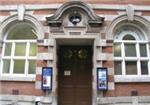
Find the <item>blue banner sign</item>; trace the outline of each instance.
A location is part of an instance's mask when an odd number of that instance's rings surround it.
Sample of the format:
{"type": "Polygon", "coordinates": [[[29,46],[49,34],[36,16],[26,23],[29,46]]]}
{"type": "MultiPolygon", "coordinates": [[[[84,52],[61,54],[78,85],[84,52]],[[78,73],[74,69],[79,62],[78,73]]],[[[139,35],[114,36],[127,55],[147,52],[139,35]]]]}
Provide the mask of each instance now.
{"type": "Polygon", "coordinates": [[[108,81],[107,78],[108,80],[107,75],[107,68],[102,67],[98,67],[97,70],[97,89],[100,90],[107,90],[108,88],[108,81]]]}
{"type": "Polygon", "coordinates": [[[43,67],[42,70],[42,89],[45,90],[52,90],[52,67],[43,67]]]}

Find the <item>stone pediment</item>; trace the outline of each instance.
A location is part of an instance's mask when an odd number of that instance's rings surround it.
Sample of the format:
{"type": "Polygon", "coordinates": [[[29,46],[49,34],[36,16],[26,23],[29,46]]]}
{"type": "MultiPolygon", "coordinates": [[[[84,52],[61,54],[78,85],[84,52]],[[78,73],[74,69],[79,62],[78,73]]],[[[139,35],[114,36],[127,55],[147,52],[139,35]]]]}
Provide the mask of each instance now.
{"type": "Polygon", "coordinates": [[[62,31],[61,30],[61,28],[68,27],[81,27],[90,28],[88,27],[94,28],[98,28],[103,24],[104,20],[104,18],[96,15],[92,9],[91,9],[89,5],[83,2],[79,1],[70,1],[72,2],[68,2],[62,5],[56,12],[53,16],[47,17],[46,18],[47,21],[52,30],[62,31]]]}

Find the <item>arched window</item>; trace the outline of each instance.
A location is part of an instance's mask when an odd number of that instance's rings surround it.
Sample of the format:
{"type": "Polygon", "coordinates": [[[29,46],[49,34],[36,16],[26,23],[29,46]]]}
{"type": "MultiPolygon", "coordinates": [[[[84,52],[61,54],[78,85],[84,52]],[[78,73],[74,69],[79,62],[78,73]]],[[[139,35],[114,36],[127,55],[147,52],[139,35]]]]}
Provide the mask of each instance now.
{"type": "Polygon", "coordinates": [[[2,60],[1,67],[1,71],[2,75],[12,75],[10,76],[16,75],[23,76],[34,75],[35,73],[36,61],[36,57],[37,49],[36,40],[37,36],[35,35],[36,31],[35,30],[29,23],[25,22],[16,22],[16,23],[8,27],[7,28],[5,34],[6,34],[4,39],[3,42],[4,42],[3,45],[2,57],[1,62],[2,60]]]}
{"type": "Polygon", "coordinates": [[[115,61],[114,65],[115,75],[120,75],[127,76],[136,75],[140,76],[149,75],[149,71],[150,69],[149,65],[148,65],[150,61],[149,56],[149,47],[147,39],[143,32],[137,28],[133,26],[131,26],[125,25],[116,30],[115,34],[114,45],[114,57],[115,61]]]}
{"type": "Polygon", "coordinates": [[[128,34],[124,36],[123,39],[124,40],[135,40],[134,36],[133,36],[129,34],[128,34]]]}

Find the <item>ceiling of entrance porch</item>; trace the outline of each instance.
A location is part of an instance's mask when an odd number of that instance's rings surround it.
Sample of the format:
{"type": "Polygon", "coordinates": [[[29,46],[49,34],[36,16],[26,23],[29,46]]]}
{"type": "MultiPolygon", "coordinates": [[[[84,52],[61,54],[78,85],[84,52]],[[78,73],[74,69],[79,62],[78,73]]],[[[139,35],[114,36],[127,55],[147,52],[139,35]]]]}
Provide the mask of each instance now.
{"type": "Polygon", "coordinates": [[[93,45],[94,43],[94,39],[56,39],[57,44],[60,45],[93,45]]]}

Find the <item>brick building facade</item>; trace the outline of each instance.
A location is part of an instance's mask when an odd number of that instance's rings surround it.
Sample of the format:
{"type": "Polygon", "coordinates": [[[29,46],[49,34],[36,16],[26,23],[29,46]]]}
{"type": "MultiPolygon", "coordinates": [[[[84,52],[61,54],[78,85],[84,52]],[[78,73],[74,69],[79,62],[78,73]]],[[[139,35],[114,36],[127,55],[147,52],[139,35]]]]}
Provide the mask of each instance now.
{"type": "Polygon", "coordinates": [[[45,105],[73,105],[69,103],[76,105],[139,105],[149,105],[150,93],[150,6],[150,0],[106,0],[85,0],[81,1],[61,0],[44,0],[40,1],[32,0],[27,1],[23,0],[14,0],[8,1],[4,0],[0,0],[0,101],[1,105],[34,105],[37,99],[40,99],[40,104],[45,105]],[[52,76],[52,90],[45,91],[41,89],[42,79],[42,67],[52,67],[53,71],[52,76]],[[108,85],[107,90],[97,90],[97,67],[103,67],[107,68],[107,73],[108,85]],[[77,90],[77,86],[81,86],[80,82],[86,78],[90,80],[84,81],[83,86],[85,82],[90,82],[88,86],[89,90],[82,93],[86,88],[83,88],[83,91],[80,91],[81,87],[77,90]],[[86,75],[83,69],[89,69],[89,77],[87,77],[82,74],[80,79],[81,70],[86,75]],[[64,88],[61,90],[65,83],[69,86],[73,86],[75,88],[64,88]],[[91,55],[85,51],[87,47],[91,47],[91,55]],[[89,55],[91,58],[87,65],[84,61],[89,55]],[[74,99],[70,99],[67,94],[69,94],[75,97],[74,99]],[[72,78],[70,85],[66,78],[70,78],[72,78]],[[85,97],[86,93],[90,93],[90,97],[85,97]],[[73,89],[74,93],[70,92],[68,92],[69,89],[73,89]],[[75,60],[72,64],[70,59],[75,60]],[[63,74],[61,74],[62,68],[64,69],[63,74]],[[80,100],[82,96],[83,95],[83,100],[81,102],[80,100]],[[73,72],[78,73],[74,76],[73,72]],[[65,66],[64,67],[65,63],[69,65],[65,66]],[[77,53],[79,58],[77,60],[77,53]],[[82,94],[73,94],[75,93],[80,93],[82,94]],[[88,100],[88,103],[84,102],[88,100]],[[61,100],[66,100],[65,102],[61,100]]]}

